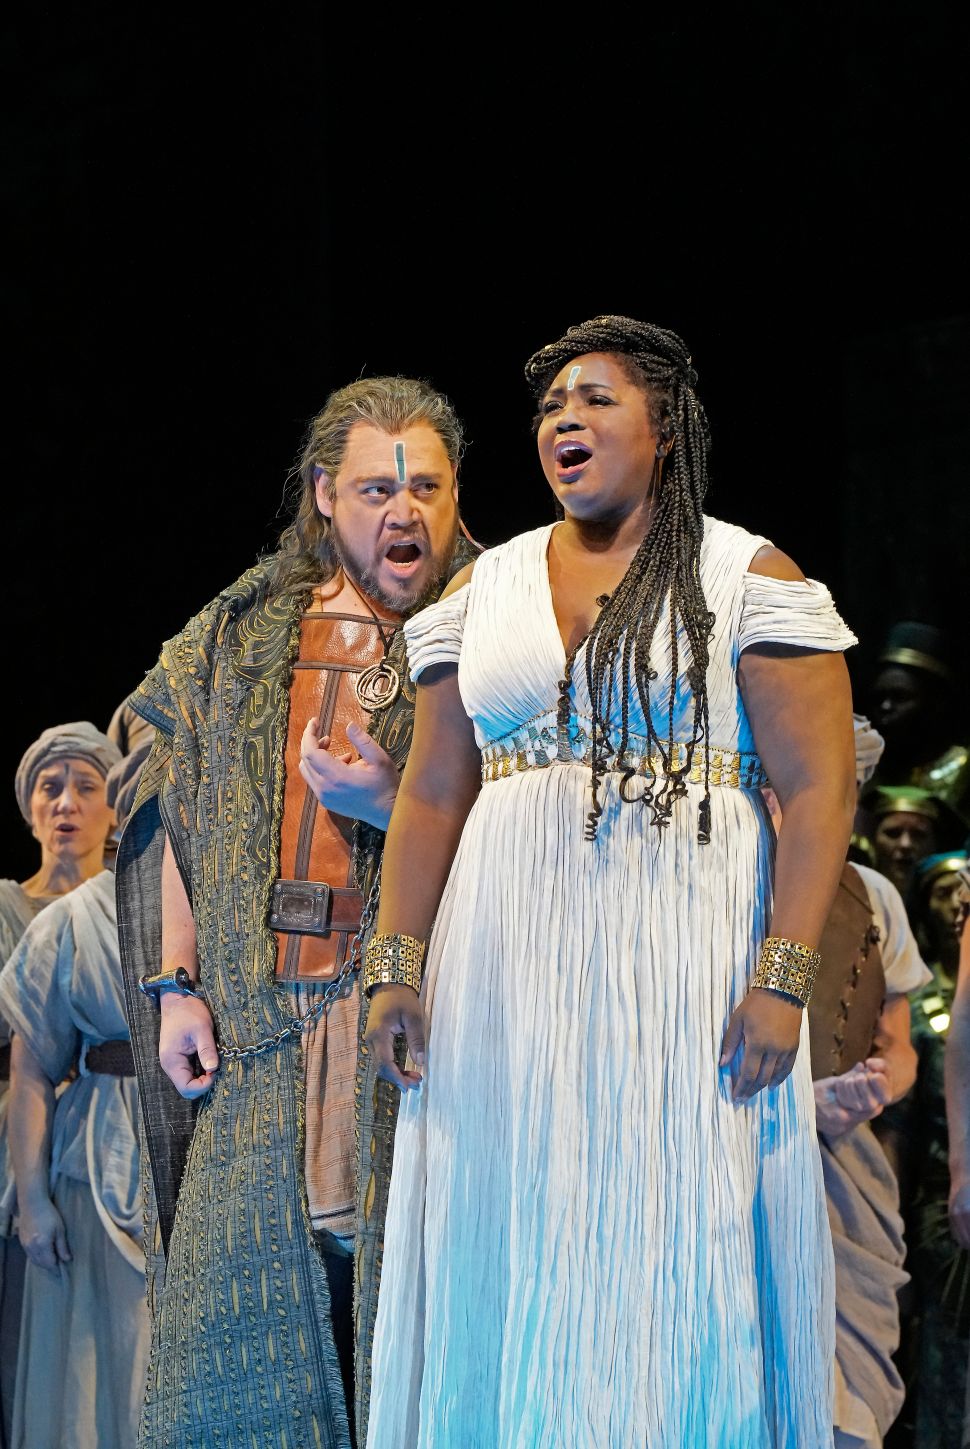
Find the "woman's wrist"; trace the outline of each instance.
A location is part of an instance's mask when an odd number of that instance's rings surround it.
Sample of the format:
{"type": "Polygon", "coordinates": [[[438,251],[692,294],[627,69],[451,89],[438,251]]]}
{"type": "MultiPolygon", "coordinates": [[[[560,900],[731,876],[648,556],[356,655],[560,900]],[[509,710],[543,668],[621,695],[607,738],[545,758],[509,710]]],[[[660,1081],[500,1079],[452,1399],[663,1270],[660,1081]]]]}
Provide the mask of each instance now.
{"type": "Polygon", "coordinates": [[[384,985],[399,985],[409,987],[418,994],[421,988],[425,942],[407,934],[381,932],[372,937],[365,950],[360,989],[368,999],[378,987],[384,985]]]}

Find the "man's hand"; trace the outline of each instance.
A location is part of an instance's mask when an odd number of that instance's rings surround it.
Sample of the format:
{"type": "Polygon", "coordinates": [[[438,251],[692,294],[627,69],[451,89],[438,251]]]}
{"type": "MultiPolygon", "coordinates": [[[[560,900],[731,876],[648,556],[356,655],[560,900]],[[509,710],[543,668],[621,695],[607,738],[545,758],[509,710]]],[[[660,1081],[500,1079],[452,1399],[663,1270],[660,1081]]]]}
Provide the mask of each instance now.
{"type": "Polygon", "coordinates": [[[372,993],[365,1034],[365,1043],[377,1063],[378,1075],[405,1091],[415,1089],[421,1085],[422,1077],[420,1072],[399,1069],[394,1058],[394,1037],[404,1034],[411,1057],[417,1066],[423,1067],[425,1055],[425,1025],[422,1005],[419,996],[411,987],[389,984],[376,986],[372,993]]]}
{"type": "Polygon", "coordinates": [[[949,1214],[951,1230],[954,1238],[961,1248],[970,1249],[970,1182],[951,1178],[951,1189],[949,1201],[949,1214]]]}
{"type": "Polygon", "coordinates": [[[212,1017],[204,1002],[193,996],[182,996],[174,992],[164,992],[161,997],[161,1023],[158,1052],[160,1065],[181,1096],[188,1099],[198,1098],[210,1089],[219,1066],[219,1056],[214,1037],[212,1017]]]}
{"type": "Polygon", "coordinates": [[[817,1130],[829,1137],[839,1136],[878,1116],[893,1098],[893,1090],[886,1061],[880,1058],[871,1058],[859,1063],[842,1075],[818,1080],[813,1083],[816,1105],[817,1130]]]}
{"type": "Polygon", "coordinates": [[[381,829],[387,828],[401,778],[392,758],[356,723],[348,725],[348,737],[358,753],[356,760],[352,752],[336,755],[329,753],[330,736],[318,737],[318,722],[312,718],[306,726],[301,742],[300,773],[322,806],[338,814],[364,821],[381,829]]]}
{"type": "Polygon", "coordinates": [[[54,1270],[71,1259],[64,1222],[54,1203],[46,1196],[42,1201],[33,1202],[29,1201],[18,1205],[18,1235],[25,1253],[31,1262],[45,1269],[54,1270]]]}
{"type": "Polygon", "coordinates": [[[800,1035],[802,1008],[779,994],[768,989],[752,988],[732,1014],[723,1039],[719,1067],[731,1064],[732,1100],[743,1103],[767,1086],[779,1086],[790,1073],[796,1057],[800,1035]]]}

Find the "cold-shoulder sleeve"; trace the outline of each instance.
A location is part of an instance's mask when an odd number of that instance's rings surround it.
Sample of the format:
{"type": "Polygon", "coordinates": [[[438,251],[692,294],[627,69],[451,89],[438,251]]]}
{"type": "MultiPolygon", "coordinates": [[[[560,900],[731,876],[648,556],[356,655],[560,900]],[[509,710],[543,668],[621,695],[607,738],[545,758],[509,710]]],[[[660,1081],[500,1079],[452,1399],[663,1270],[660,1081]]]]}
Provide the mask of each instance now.
{"type": "Polygon", "coordinates": [[[468,602],[470,585],[466,584],[453,594],[425,608],[406,622],[404,628],[407,645],[408,664],[411,680],[416,682],[423,671],[433,665],[458,662],[468,602]]]}
{"type": "Polygon", "coordinates": [[[782,580],[747,571],[744,576],[744,591],[739,630],[739,652],[755,644],[770,642],[824,651],[842,652],[859,641],[839,616],[828,588],[816,580],[782,580]]]}

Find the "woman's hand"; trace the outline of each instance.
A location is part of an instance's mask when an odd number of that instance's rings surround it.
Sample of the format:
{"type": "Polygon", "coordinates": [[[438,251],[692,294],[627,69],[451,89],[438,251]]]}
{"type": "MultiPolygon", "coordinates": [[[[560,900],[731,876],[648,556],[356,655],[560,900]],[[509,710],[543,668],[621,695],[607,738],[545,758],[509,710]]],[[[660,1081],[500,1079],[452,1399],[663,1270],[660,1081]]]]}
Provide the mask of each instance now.
{"type": "Polygon", "coordinates": [[[212,1018],[207,1005],[196,997],[167,992],[161,995],[161,1021],[158,1056],[160,1065],[181,1096],[187,1099],[198,1098],[211,1088],[219,1063],[219,1056],[215,1041],[212,1018]],[[197,1068],[197,1061],[202,1067],[201,1073],[197,1068]]]}
{"type": "Polygon", "coordinates": [[[790,1073],[796,1057],[800,1035],[802,1008],[778,993],[764,988],[752,988],[731,1016],[723,1039],[719,1067],[731,1064],[732,1098],[735,1102],[747,1101],[765,1087],[780,1085],[790,1073]]]}
{"type": "Polygon", "coordinates": [[[392,757],[358,725],[352,722],[348,727],[347,736],[358,752],[358,759],[350,752],[335,756],[329,752],[330,736],[318,736],[318,722],[312,718],[306,726],[301,742],[300,772],[321,806],[338,814],[362,820],[386,831],[400,783],[400,776],[392,757]]]}
{"type": "Polygon", "coordinates": [[[879,1058],[871,1058],[854,1066],[847,1072],[835,1077],[820,1079],[814,1082],[817,1130],[829,1137],[841,1136],[855,1127],[880,1115],[887,1104],[893,1100],[893,1088],[886,1062],[879,1058]]]}
{"type": "Polygon", "coordinates": [[[425,1057],[425,1023],[422,1005],[418,994],[409,986],[386,984],[375,987],[372,992],[364,1041],[376,1062],[378,1075],[405,1091],[418,1088],[422,1081],[422,1073],[399,1068],[394,1057],[394,1039],[401,1034],[405,1036],[409,1052],[416,1065],[423,1066],[425,1057]]]}
{"type": "Polygon", "coordinates": [[[58,1268],[60,1264],[71,1261],[65,1226],[62,1217],[49,1197],[36,1200],[29,1200],[18,1207],[18,1235],[26,1256],[34,1265],[51,1270],[58,1268]]]}

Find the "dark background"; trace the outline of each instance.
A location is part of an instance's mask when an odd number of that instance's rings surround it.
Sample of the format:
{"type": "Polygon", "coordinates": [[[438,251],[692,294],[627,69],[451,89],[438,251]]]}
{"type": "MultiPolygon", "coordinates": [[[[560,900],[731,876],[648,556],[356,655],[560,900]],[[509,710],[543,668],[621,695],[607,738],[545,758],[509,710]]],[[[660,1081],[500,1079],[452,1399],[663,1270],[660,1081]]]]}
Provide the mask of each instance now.
{"type": "MultiPolygon", "coordinates": [[[[161,642],[271,544],[281,526],[280,499],[307,422],[331,389],[364,372],[424,375],[451,396],[469,429],[462,507],[474,535],[489,544],[551,518],[551,502],[535,460],[523,360],[571,323],[601,311],[626,312],[678,330],[691,346],[715,440],[708,511],[766,534],[829,587],[862,642],[850,658],[860,705],[876,648],[891,621],[906,617],[950,625],[965,616],[970,321],[964,220],[967,151],[964,6],[915,5],[656,7],[611,4],[572,10],[278,9],[259,21],[101,6],[2,22],[5,237],[9,256],[2,283],[7,378],[3,745],[0,765],[10,781],[22,751],[47,724],[88,717],[101,726],[155,660],[161,642]]],[[[37,864],[10,790],[4,796],[5,873],[24,878],[37,864]]]]}

